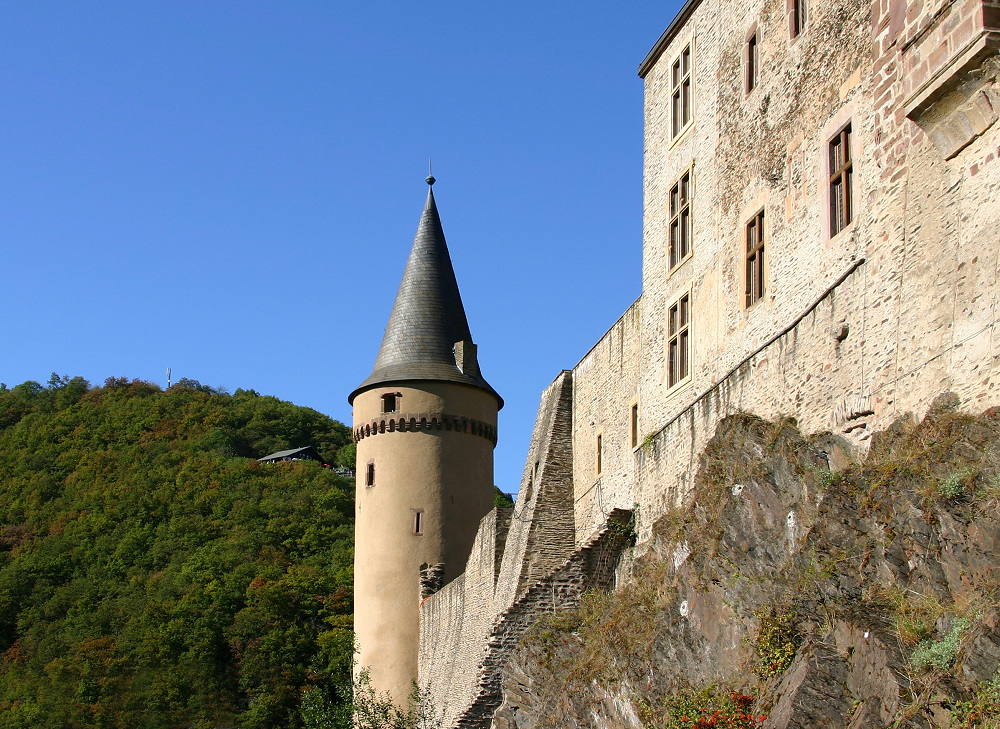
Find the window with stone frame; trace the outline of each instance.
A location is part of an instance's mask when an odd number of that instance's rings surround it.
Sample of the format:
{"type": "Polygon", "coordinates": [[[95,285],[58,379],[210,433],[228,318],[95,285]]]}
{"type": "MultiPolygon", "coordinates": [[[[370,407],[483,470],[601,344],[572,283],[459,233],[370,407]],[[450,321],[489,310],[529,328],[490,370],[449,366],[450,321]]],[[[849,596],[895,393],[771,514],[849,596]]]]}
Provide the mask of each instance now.
{"type": "Polygon", "coordinates": [[[413,535],[423,535],[424,531],[424,512],[421,510],[413,510],[413,535]]]}
{"type": "Polygon", "coordinates": [[[371,487],[375,485],[375,465],[374,461],[370,461],[366,467],[365,483],[366,487],[371,487]]]}
{"type": "Polygon", "coordinates": [[[748,94],[753,91],[758,82],[759,64],[758,33],[758,29],[754,29],[751,35],[748,36],[745,49],[745,90],[748,94]]]}
{"type": "Polygon", "coordinates": [[[669,198],[669,271],[675,268],[691,253],[691,205],[692,195],[691,170],[684,173],[671,190],[669,198]]]}
{"type": "Polygon", "coordinates": [[[691,120],[692,112],[691,104],[692,96],[691,69],[692,63],[691,47],[689,43],[681,52],[672,65],[670,74],[671,96],[671,138],[676,138],[691,120]]]}
{"type": "Polygon", "coordinates": [[[852,129],[849,123],[829,142],[829,163],[830,179],[829,183],[830,201],[830,236],[836,236],[852,222],[853,216],[852,190],[853,186],[852,153],[852,129]]]}
{"type": "Polygon", "coordinates": [[[764,296],[765,290],[765,241],[764,210],[762,210],[746,225],[745,305],[747,309],[764,296]]]}
{"type": "Polygon", "coordinates": [[[382,395],[382,413],[395,413],[397,410],[397,403],[398,393],[387,393],[382,395]]]}
{"type": "Polygon", "coordinates": [[[788,0],[789,35],[792,39],[797,38],[805,29],[807,17],[807,0],[788,0]]]}
{"type": "Polygon", "coordinates": [[[668,386],[673,387],[690,376],[691,348],[690,325],[691,311],[691,295],[689,291],[675,301],[668,309],[667,324],[668,348],[668,386]]]}

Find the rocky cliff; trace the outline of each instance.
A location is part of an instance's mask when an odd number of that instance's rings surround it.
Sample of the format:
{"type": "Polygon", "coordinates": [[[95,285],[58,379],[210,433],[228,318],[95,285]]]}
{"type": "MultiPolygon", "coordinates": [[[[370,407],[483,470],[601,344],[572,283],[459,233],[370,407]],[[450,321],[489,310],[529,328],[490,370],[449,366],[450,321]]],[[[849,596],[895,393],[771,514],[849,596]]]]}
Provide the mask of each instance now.
{"type": "Polygon", "coordinates": [[[864,462],[853,462],[847,449],[830,435],[803,436],[791,420],[769,423],[747,414],[724,419],[702,457],[695,487],[683,507],[659,517],[650,539],[623,568],[629,578],[614,593],[590,592],[576,610],[550,615],[529,632],[505,668],[503,703],[494,722],[498,729],[549,727],[820,727],[862,729],[881,727],[1000,727],[1000,564],[1000,411],[975,416],[959,413],[955,396],[943,395],[921,422],[901,421],[874,438],[864,462]]]}

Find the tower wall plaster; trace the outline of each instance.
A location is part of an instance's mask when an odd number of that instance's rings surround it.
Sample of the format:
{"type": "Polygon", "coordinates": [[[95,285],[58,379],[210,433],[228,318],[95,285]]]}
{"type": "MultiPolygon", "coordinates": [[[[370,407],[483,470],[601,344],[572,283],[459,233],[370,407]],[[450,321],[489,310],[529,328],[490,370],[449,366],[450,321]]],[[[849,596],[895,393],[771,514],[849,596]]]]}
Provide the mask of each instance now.
{"type": "Polygon", "coordinates": [[[390,384],[360,393],[354,401],[355,429],[378,422],[380,432],[357,438],[358,475],[356,489],[355,594],[357,604],[368,608],[356,610],[354,621],[359,648],[357,662],[359,669],[369,669],[373,685],[380,691],[389,691],[398,705],[405,705],[418,670],[419,624],[422,572],[430,567],[439,582],[447,582],[464,573],[480,520],[493,506],[493,441],[465,427],[447,429],[440,414],[459,413],[459,425],[474,421],[496,425],[496,399],[489,392],[457,384],[432,383],[390,384]],[[426,414],[420,418],[423,428],[383,430],[380,423],[400,414],[382,414],[381,395],[395,392],[401,410],[426,414]],[[369,463],[374,471],[374,484],[366,485],[369,463]],[[420,513],[420,533],[414,519],[420,513]]]}

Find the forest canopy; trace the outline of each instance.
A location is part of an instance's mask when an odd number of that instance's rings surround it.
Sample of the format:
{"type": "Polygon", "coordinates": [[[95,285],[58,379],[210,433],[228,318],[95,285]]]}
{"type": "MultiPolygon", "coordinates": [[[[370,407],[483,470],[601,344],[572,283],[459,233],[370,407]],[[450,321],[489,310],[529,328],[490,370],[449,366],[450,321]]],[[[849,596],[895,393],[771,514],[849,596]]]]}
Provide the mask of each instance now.
{"type": "Polygon", "coordinates": [[[186,379],[165,391],[153,383],[114,377],[94,388],[83,378],[54,375],[47,384],[0,385],[0,728],[304,726],[299,704],[304,692],[333,710],[347,699],[352,655],[353,481],[312,460],[263,465],[255,459],[275,451],[312,444],[328,464],[354,465],[350,429],[320,413],[244,389],[232,394],[186,379]]]}

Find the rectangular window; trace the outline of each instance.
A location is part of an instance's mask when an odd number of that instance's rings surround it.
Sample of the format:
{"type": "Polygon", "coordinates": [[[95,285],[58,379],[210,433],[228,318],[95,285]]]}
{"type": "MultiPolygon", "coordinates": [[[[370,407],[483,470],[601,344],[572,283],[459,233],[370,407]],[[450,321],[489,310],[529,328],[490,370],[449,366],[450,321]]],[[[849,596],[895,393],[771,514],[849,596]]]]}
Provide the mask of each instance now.
{"type": "Polygon", "coordinates": [[[365,482],[366,487],[371,487],[375,485],[375,465],[374,461],[367,463],[366,471],[365,482]]]}
{"type": "Polygon", "coordinates": [[[382,413],[395,413],[397,408],[397,393],[388,393],[382,395],[382,413]]]}
{"type": "Polygon", "coordinates": [[[671,306],[668,311],[668,385],[673,386],[688,377],[690,373],[690,293],[684,295],[671,306]]]}
{"type": "Polygon", "coordinates": [[[671,138],[677,137],[690,121],[691,117],[691,52],[689,44],[681,52],[673,64],[671,70],[671,138]]]}
{"type": "Polygon", "coordinates": [[[631,442],[631,446],[634,448],[638,446],[638,403],[632,405],[631,410],[630,422],[631,442]]]}
{"type": "Polygon", "coordinates": [[[747,308],[763,297],[765,289],[764,268],[764,257],[765,253],[764,240],[764,211],[762,210],[746,225],[746,284],[745,291],[747,308]]]}
{"type": "Polygon", "coordinates": [[[749,93],[756,87],[758,80],[758,34],[756,29],[747,41],[746,50],[746,63],[745,67],[746,73],[746,92],[749,93]]]}
{"type": "Polygon", "coordinates": [[[794,39],[802,33],[805,27],[807,14],[806,5],[806,0],[789,0],[789,19],[790,37],[794,39]]]}
{"type": "Polygon", "coordinates": [[[600,476],[602,472],[602,464],[603,438],[602,434],[598,434],[596,446],[596,472],[597,476],[600,476]]]}
{"type": "Polygon", "coordinates": [[[413,521],[413,535],[423,535],[424,529],[424,525],[423,512],[416,509],[413,513],[414,518],[413,521]]]}
{"type": "Polygon", "coordinates": [[[674,268],[687,257],[691,249],[691,172],[687,171],[672,188],[669,198],[669,213],[670,217],[669,232],[669,271],[674,268]]]}
{"type": "Polygon", "coordinates": [[[835,236],[850,224],[853,219],[852,192],[853,182],[852,176],[851,127],[849,123],[829,144],[830,194],[830,223],[831,236],[835,236]]]}

